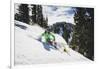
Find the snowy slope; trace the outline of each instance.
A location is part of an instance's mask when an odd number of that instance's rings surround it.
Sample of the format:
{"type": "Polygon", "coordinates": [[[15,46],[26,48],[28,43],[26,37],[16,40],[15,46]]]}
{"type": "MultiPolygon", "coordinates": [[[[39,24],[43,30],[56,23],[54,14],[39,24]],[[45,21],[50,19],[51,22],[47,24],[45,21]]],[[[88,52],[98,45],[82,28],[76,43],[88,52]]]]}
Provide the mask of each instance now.
{"type": "Polygon", "coordinates": [[[26,24],[18,21],[15,21],[15,64],[33,64],[44,63],[48,63],[63,62],[67,62],[82,61],[91,61],[80,54],[76,52],[69,48],[68,47],[67,43],[65,41],[62,37],[56,34],[55,33],[56,39],[57,40],[55,41],[60,42],[65,44],[67,49],[69,53],[69,54],[63,52],[62,54],[60,51],[48,48],[50,49],[49,51],[45,49],[45,46],[38,40],[41,35],[41,33],[45,32],[43,31],[45,30],[40,27],[36,25],[32,26],[26,24]]]}

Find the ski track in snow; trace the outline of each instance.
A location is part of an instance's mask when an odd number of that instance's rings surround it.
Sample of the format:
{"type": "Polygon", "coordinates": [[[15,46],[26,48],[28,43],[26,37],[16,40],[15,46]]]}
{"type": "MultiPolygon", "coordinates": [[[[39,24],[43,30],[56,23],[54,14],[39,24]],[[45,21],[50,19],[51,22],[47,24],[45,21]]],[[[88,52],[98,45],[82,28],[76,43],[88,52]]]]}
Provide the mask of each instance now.
{"type": "Polygon", "coordinates": [[[46,50],[44,47],[43,43],[42,43],[38,40],[41,35],[44,31],[44,29],[43,29],[37,25],[31,26],[21,22],[17,21],[15,21],[15,60],[14,58],[15,62],[15,65],[22,64],[32,64],[51,63],[70,62],[79,61],[77,62],[82,61],[90,61],[90,60],[86,58],[82,55],[76,52],[69,48],[68,47],[68,46],[64,39],[60,36],[56,34],[54,34],[56,37],[56,41],[59,42],[66,44],[66,47],[69,54],[65,53],[66,52],[61,53],[60,51],[56,50],[50,48],[50,51],[46,50]],[[24,27],[26,28],[21,28],[24,27]]]}

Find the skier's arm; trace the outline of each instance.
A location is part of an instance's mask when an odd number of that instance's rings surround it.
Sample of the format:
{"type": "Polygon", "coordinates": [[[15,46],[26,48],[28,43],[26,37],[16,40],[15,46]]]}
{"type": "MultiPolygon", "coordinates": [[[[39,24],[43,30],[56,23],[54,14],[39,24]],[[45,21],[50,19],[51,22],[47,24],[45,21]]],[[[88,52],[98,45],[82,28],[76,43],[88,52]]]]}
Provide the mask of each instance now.
{"type": "Polygon", "coordinates": [[[55,36],[53,34],[54,40],[55,42],[55,36]]]}
{"type": "Polygon", "coordinates": [[[53,36],[55,42],[55,35],[54,37],[53,33],[50,34],[53,36]]]}

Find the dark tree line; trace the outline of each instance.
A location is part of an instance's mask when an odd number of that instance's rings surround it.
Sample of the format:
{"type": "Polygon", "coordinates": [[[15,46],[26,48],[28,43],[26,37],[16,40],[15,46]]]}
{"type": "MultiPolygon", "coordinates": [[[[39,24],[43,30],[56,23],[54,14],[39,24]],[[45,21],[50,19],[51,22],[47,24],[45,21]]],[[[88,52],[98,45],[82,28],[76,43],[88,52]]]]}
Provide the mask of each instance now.
{"type": "Polygon", "coordinates": [[[27,23],[28,25],[29,21],[29,11],[28,4],[21,4],[19,7],[18,11],[20,12],[18,13],[16,13],[15,16],[15,20],[16,20],[27,23]]]}
{"type": "Polygon", "coordinates": [[[74,32],[72,41],[70,47],[74,49],[75,50],[76,50],[88,58],[92,60],[94,60],[94,9],[92,8],[76,8],[76,12],[74,18],[76,24],[74,28],[74,32]]]}
{"type": "Polygon", "coordinates": [[[35,5],[31,4],[30,6],[31,6],[30,8],[28,4],[20,4],[19,9],[18,8],[19,13],[16,13],[15,16],[15,20],[16,20],[26,23],[30,25],[38,24],[40,26],[44,28],[46,28],[48,24],[47,25],[48,19],[43,17],[42,8],[42,6],[40,5],[35,5]],[[31,15],[28,14],[31,12],[31,15]]]}

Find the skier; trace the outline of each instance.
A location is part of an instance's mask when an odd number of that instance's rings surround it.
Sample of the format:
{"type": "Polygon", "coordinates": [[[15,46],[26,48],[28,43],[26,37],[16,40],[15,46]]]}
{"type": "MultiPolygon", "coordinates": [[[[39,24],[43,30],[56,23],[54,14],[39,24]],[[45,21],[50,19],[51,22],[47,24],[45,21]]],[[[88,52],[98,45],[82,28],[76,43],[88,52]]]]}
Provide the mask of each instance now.
{"type": "Polygon", "coordinates": [[[42,42],[47,43],[53,46],[57,49],[55,40],[55,36],[52,34],[54,33],[52,33],[48,30],[46,30],[42,35],[42,42]]]}

